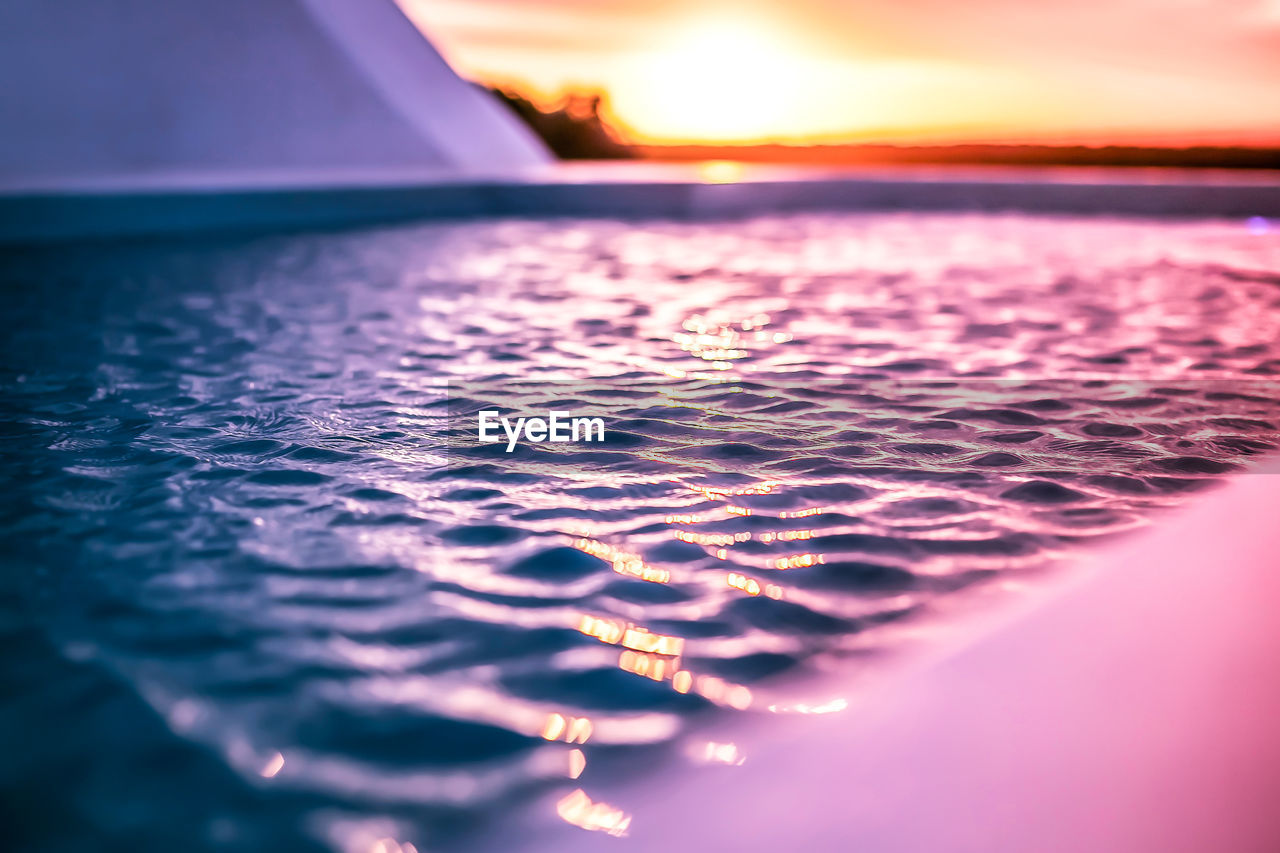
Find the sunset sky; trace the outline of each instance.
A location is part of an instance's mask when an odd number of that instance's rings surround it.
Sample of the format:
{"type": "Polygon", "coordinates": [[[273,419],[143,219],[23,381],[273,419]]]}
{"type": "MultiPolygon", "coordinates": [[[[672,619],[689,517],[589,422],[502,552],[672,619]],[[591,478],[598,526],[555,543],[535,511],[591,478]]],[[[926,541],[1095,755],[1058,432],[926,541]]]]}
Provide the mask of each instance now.
{"type": "Polygon", "coordinates": [[[605,91],[614,117],[631,139],[643,142],[841,141],[1280,144],[1280,0],[773,0],[738,0],[734,3],[655,0],[398,0],[461,73],[473,79],[512,86],[546,100],[568,89],[605,91]]]}

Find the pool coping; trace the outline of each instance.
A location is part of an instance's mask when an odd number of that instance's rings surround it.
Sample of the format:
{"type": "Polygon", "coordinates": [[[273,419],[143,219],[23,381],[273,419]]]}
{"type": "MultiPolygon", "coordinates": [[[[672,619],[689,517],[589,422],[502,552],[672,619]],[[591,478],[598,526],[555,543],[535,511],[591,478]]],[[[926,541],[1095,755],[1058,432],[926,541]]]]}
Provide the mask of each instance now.
{"type": "Polygon", "coordinates": [[[626,164],[613,166],[559,166],[529,174],[487,176],[349,176],[327,181],[310,177],[276,180],[143,180],[0,188],[0,244],[223,231],[324,229],[420,219],[499,217],[666,218],[735,218],[773,212],[828,211],[960,211],[1188,218],[1280,217],[1280,174],[1138,169],[1000,169],[964,168],[808,170],[798,169],[758,169],[719,175],[695,164],[626,164]]]}

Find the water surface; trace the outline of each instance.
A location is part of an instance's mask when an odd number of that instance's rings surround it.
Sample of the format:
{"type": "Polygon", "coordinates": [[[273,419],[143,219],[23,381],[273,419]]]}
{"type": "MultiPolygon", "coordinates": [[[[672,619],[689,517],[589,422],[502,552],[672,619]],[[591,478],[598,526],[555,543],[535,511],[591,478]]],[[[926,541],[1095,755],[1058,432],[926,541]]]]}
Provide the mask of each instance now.
{"type": "Polygon", "coordinates": [[[91,838],[129,850],[321,845],[356,850],[479,844],[494,826],[544,819],[606,832],[626,830],[625,802],[593,808],[592,785],[621,775],[678,773],[686,761],[734,762],[740,757],[713,739],[718,720],[809,710],[807,685],[858,667],[982,591],[1029,583],[1063,558],[1145,525],[1272,450],[1280,436],[1280,235],[1238,222],[1163,223],[1006,216],[844,214],[723,222],[505,221],[431,225],[344,234],[64,249],[8,257],[3,372],[2,644],[5,818],[28,848],[71,849],[91,838]],[[470,442],[476,410],[491,405],[536,411],[543,404],[598,409],[611,425],[605,445],[525,448],[510,455],[470,442]]]}

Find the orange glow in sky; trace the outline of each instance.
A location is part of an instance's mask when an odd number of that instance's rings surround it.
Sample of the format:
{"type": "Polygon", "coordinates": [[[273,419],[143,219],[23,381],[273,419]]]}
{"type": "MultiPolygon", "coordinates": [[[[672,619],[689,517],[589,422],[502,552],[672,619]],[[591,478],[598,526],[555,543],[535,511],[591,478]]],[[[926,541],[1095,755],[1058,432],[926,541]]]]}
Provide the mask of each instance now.
{"type": "Polygon", "coordinates": [[[609,91],[625,122],[638,133],[650,137],[721,139],[764,137],[797,118],[794,98],[804,85],[804,56],[799,46],[790,45],[764,27],[737,20],[707,20],[680,27],[665,43],[632,59],[631,68],[614,82],[609,91]]]}
{"type": "Polygon", "coordinates": [[[398,0],[463,75],[549,101],[567,91],[603,91],[611,118],[632,141],[733,143],[770,141],[1017,142],[1180,144],[1280,144],[1280,0],[966,0],[740,0],[734,3],[652,0],[398,0]]]}

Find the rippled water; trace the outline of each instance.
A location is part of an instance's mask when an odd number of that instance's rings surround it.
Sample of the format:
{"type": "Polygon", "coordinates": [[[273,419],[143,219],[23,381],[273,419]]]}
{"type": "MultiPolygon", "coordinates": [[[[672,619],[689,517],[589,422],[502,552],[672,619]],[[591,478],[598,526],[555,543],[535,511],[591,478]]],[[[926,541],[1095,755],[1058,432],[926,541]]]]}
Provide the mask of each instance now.
{"type": "Polygon", "coordinates": [[[5,820],[26,846],[63,850],[92,837],[129,850],[321,845],[365,851],[384,836],[426,848],[480,842],[494,825],[545,818],[609,832],[626,828],[625,803],[592,808],[592,783],[626,774],[675,773],[686,758],[734,763],[730,748],[706,744],[719,719],[803,709],[805,678],[885,650],[968,594],[1032,577],[1066,554],[1134,528],[1273,448],[1280,436],[1280,236],[1232,222],[1173,224],[1051,218],[896,214],[776,217],[737,222],[484,222],[217,243],[88,247],[5,259],[3,580],[1,584],[5,820]],[[526,414],[567,407],[602,412],[611,432],[602,446],[527,447],[510,454],[471,442],[477,410],[493,405],[526,414]]]}

